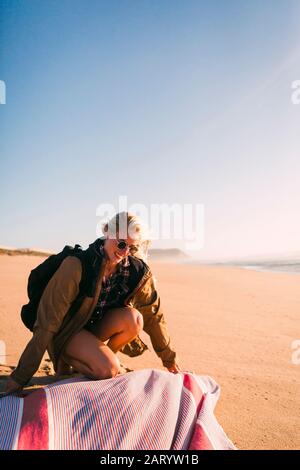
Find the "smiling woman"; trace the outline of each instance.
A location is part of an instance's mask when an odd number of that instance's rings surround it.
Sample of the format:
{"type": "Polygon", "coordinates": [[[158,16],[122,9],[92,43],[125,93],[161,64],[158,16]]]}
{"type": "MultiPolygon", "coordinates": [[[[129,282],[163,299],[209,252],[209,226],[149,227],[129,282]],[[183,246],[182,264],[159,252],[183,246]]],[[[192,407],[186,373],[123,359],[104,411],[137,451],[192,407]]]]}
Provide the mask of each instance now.
{"type": "Polygon", "coordinates": [[[140,219],[134,214],[124,212],[116,215],[103,227],[103,236],[90,245],[82,259],[72,256],[66,257],[48,283],[39,302],[36,321],[33,328],[33,336],[22,354],[17,368],[11,375],[7,383],[6,392],[11,393],[21,389],[29,380],[38,368],[46,349],[48,350],[58,376],[75,370],[92,379],[106,379],[118,375],[120,365],[116,353],[120,351],[131,356],[141,355],[147,347],[138,336],[142,328],[148,333],[155,351],[170,372],[177,373],[180,369],[176,361],[176,354],[172,348],[166,322],[161,309],[160,299],[154,283],[152,272],[146,262],[149,243],[148,231],[140,219]],[[81,281],[85,272],[89,272],[89,282],[83,295],[81,281]]]}
{"type": "Polygon", "coordinates": [[[112,264],[120,261],[129,254],[134,255],[146,262],[148,247],[150,243],[148,228],[139,217],[134,214],[127,212],[121,212],[110,219],[110,221],[103,226],[103,230],[106,240],[106,247],[105,245],[106,252],[112,264]]]}

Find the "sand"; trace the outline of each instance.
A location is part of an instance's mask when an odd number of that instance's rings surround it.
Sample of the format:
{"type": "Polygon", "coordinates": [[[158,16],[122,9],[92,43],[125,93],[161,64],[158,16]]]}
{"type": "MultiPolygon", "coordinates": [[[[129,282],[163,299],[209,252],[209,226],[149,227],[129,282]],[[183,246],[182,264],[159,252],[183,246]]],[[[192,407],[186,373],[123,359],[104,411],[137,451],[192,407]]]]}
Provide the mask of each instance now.
{"type": "MultiPolygon", "coordinates": [[[[300,275],[257,272],[234,267],[191,266],[156,262],[151,264],[158,281],[158,287],[173,343],[178,352],[182,369],[213,377],[221,385],[221,397],[216,410],[217,418],[232,441],[241,449],[300,449],[300,365],[292,363],[292,342],[300,338],[299,320],[300,316],[300,275]]],[[[26,290],[27,278],[30,270],[45,258],[34,256],[10,256],[0,255],[0,340],[5,341],[7,357],[0,360],[4,365],[0,366],[1,386],[12,367],[16,365],[19,357],[31,335],[22,324],[20,318],[20,307],[27,300],[26,290]]],[[[151,349],[139,358],[128,358],[120,353],[121,362],[130,368],[162,368],[160,361],[151,349]]],[[[39,385],[53,379],[51,364],[44,360],[33,383],[39,385]]],[[[142,337],[151,346],[146,334],[142,337]]]]}

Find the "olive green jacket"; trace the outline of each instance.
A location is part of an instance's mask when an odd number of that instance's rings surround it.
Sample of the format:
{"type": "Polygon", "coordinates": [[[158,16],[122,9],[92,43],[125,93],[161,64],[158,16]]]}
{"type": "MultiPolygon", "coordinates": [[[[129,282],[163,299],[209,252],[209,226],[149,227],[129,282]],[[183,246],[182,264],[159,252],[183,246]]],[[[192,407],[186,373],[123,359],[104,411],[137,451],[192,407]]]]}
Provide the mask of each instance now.
{"type": "MultiPolygon", "coordinates": [[[[21,385],[25,385],[35,373],[39,366],[45,352],[47,349],[56,371],[58,361],[68,341],[85,326],[95,308],[100,294],[106,260],[102,263],[97,280],[95,293],[93,297],[85,297],[75,313],[71,307],[78,295],[82,272],[81,262],[77,257],[69,256],[63,262],[49,282],[41,298],[38,309],[36,322],[33,329],[33,336],[24,351],[15,370],[11,375],[14,380],[21,385]]],[[[154,350],[161,359],[165,367],[171,366],[176,360],[176,355],[171,347],[169,335],[165,319],[160,307],[160,299],[154,285],[153,277],[149,268],[135,289],[126,300],[124,304],[138,309],[143,316],[145,332],[150,336],[154,350]]],[[[122,352],[131,356],[138,356],[148,347],[137,337],[122,349],[122,352]]]]}

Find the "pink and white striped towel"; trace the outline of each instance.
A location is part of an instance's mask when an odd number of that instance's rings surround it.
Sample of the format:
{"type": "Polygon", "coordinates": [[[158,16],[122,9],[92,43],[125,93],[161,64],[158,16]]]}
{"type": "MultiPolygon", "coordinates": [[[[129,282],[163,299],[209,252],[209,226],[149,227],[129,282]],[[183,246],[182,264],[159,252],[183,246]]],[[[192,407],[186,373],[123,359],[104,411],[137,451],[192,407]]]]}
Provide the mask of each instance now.
{"type": "Polygon", "coordinates": [[[111,379],[96,381],[84,379],[74,379],[62,381],[38,390],[24,398],[10,396],[0,399],[0,449],[40,449],[73,450],[77,449],[134,450],[163,450],[167,449],[184,450],[235,449],[234,445],[228,438],[214,416],[214,408],[219,396],[219,387],[213,379],[188,373],[173,374],[159,370],[146,369],[133,372],[111,379]]]}

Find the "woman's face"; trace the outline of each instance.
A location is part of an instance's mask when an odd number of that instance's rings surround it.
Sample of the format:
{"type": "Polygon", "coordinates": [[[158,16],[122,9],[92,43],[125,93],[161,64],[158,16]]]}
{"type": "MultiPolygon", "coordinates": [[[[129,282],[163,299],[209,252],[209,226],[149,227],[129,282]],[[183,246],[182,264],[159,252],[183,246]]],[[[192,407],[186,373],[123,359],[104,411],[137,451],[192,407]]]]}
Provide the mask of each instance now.
{"type": "Polygon", "coordinates": [[[138,247],[138,240],[135,240],[129,237],[121,240],[107,237],[104,244],[104,249],[109,259],[113,263],[119,263],[126,257],[131,253],[131,248],[138,247]],[[120,241],[127,243],[124,248],[120,247],[120,241]]]}

